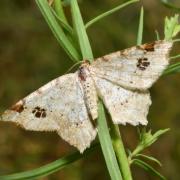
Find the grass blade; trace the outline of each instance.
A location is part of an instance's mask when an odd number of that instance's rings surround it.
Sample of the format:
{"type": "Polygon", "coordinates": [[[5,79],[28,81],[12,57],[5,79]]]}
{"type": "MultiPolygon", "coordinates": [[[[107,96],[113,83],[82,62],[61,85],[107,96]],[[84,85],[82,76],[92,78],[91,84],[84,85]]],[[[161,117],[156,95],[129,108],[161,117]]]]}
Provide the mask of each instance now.
{"type": "Polygon", "coordinates": [[[74,62],[78,61],[81,57],[80,57],[79,53],[68,39],[64,33],[63,29],[60,27],[52,13],[48,3],[47,0],[36,0],[36,2],[44,17],[53,33],[59,43],[66,52],[74,62]]]}
{"type": "Polygon", "coordinates": [[[180,42],[180,39],[173,39],[173,42],[180,42]]]}
{"type": "Polygon", "coordinates": [[[65,22],[67,21],[65,21],[59,17],[55,10],[51,7],[50,7],[53,14],[57,19],[65,30],[71,35],[73,35],[73,30],[71,26],[67,23],[65,22]]]}
{"type": "MultiPolygon", "coordinates": [[[[122,179],[118,164],[116,158],[115,153],[112,146],[111,139],[109,134],[108,127],[106,122],[105,113],[104,111],[102,102],[100,102],[100,106],[98,108],[98,133],[101,146],[105,159],[108,170],[112,180],[120,180],[122,179]]],[[[71,8],[74,26],[76,31],[80,46],[83,56],[84,59],[89,59],[93,60],[93,56],[91,48],[86,32],[82,18],[80,12],[78,5],[76,0],[72,0],[74,1],[71,1],[71,8]]]]}
{"type": "Polygon", "coordinates": [[[180,54],[178,54],[178,55],[170,57],[171,60],[174,59],[180,58],[180,54]]]}
{"type": "Polygon", "coordinates": [[[134,159],[133,161],[134,163],[147,171],[149,171],[152,175],[157,176],[161,179],[164,180],[166,180],[166,178],[157,171],[151,166],[145,162],[141,160],[137,159],[134,159]]]}
{"type": "Polygon", "coordinates": [[[25,171],[21,173],[17,173],[10,175],[8,175],[0,176],[0,180],[22,180],[27,179],[25,180],[30,180],[46,176],[56,172],[65,167],[71,163],[85,157],[91,152],[95,150],[98,146],[98,144],[94,144],[82,154],[78,153],[80,152],[75,152],[70,155],[66,156],[55,161],[46,165],[42,166],[39,168],[33,170],[25,171]]]}
{"type": "Polygon", "coordinates": [[[78,5],[77,0],[71,0],[71,10],[73,22],[75,30],[80,46],[83,58],[83,59],[87,59],[91,61],[93,60],[93,56],[91,48],[89,41],[84,25],[83,21],[78,5]]]}
{"type": "Polygon", "coordinates": [[[132,0],[130,1],[129,1],[114,8],[110,10],[105,12],[106,13],[103,13],[100,15],[91,20],[87,23],[86,23],[85,27],[88,28],[89,27],[98,21],[107,16],[108,16],[121,9],[124,7],[125,7],[131,4],[140,1],[138,0],[132,0]]]}
{"type": "Polygon", "coordinates": [[[98,134],[101,145],[102,151],[103,152],[106,163],[108,169],[112,180],[120,180],[122,179],[118,164],[116,158],[115,152],[114,152],[110,137],[106,120],[104,108],[102,103],[101,101],[99,102],[98,111],[99,111],[98,114],[99,115],[98,120],[98,134]]]}
{"type": "Polygon", "coordinates": [[[176,62],[178,63],[175,63],[171,65],[164,71],[163,75],[171,74],[180,72],[180,62],[176,62]]]}
{"type": "Polygon", "coordinates": [[[54,4],[53,3],[54,7],[55,11],[60,18],[61,16],[62,21],[64,21],[67,25],[68,23],[66,17],[64,13],[61,0],[54,0],[54,3],[53,1],[54,4]]]}
{"type": "Polygon", "coordinates": [[[149,156],[142,154],[136,154],[135,157],[141,157],[154,162],[158,164],[160,166],[162,166],[161,162],[155,158],[151,156],[149,156]]]}
{"type": "Polygon", "coordinates": [[[144,10],[142,6],[141,8],[139,22],[139,24],[137,38],[137,43],[135,44],[140,45],[142,44],[143,34],[143,25],[144,27],[143,23],[144,15],[144,10]]]}

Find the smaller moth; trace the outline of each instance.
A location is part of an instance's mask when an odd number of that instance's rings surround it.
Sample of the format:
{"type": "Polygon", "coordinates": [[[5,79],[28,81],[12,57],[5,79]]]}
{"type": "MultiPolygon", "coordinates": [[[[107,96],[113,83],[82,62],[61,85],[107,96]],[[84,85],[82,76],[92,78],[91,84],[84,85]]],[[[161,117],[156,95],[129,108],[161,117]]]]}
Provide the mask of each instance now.
{"type": "Polygon", "coordinates": [[[115,124],[124,124],[128,123],[135,126],[140,124],[147,125],[147,116],[151,100],[150,95],[148,90],[159,77],[169,64],[169,53],[172,47],[172,41],[159,40],[154,42],[132,47],[127,49],[115,52],[96,59],[91,65],[87,60],[84,61],[76,72],[61,76],[45,85],[18,102],[9,109],[4,112],[0,118],[4,121],[11,121],[23,127],[24,129],[36,131],[55,131],[66,141],[77,148],[82,153],[90,144],[95,138],[97,133],[96,122],[92,122],[98,118],[98,98],[101,98],[111,116],[112,120],[115,124]]]}

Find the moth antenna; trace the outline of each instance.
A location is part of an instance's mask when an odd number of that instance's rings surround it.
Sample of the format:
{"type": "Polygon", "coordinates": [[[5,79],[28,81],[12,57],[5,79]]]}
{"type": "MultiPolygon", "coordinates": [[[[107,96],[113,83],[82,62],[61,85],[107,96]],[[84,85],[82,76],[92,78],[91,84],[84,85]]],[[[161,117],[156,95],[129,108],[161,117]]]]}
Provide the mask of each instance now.
{"type": "Polygon", "coordinates": [[[69,73],[72,69],[83,62],[84,61],[79,61],[77,62],[70,67],[66,72],[65,74],[69,73]]]}

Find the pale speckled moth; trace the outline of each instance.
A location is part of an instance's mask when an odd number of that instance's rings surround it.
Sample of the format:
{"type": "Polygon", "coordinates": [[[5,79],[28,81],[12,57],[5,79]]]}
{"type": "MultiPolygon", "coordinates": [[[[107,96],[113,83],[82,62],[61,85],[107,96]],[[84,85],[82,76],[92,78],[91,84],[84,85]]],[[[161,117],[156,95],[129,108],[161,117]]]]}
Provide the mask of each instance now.
{"type": "Polygon", "coordinates": [[[7,110],[2,114],[1,119],[5,121],[11,121],[16,123],[28,130],[41,131],[55,131],[65,140],[82,152],[88,147],[89,147],[92,140],[96,137],[97,131],[95,125],[92,121],[98,117],[97,108],[98,97],[102,99],[112,118],[112,121],[117,124],[124,124],[128,123],[134,125],[134,126],[139,124],[146,125],[147,123],[147,116],[151,100],[148,90],[159,77],[168,65],[169,63],[169,53],[173,43],[169,41],[154,41],[156,42],[133,47],[98,58],[92,63],[90,64],[87,60],[83,62],[79,69],[74,73],[63,75],[47,84],[23,99],[7,110]]]}

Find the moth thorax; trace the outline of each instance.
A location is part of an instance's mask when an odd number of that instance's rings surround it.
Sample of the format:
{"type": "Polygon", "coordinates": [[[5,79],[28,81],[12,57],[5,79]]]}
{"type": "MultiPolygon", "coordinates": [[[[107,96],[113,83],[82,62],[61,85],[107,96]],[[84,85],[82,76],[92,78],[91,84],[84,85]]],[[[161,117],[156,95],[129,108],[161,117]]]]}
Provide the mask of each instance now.
{"type": "Polygon", "coordinates": [[[84,63],[80,66],[80,67],[78,71],[78,76],[81,82],[82,81],[86,81],[86,79],[89,75],[90,77],[90,71],[89,73],[88,65],[84,63]]]}
{"type": "Polygon", "coordinates": [[[89,114],[91,115],[92,119],[96,119],[97,117],[97,95],[95,86],[94,81],[91,76],[89,71],[88,67],[83,65],[79,69],[78,76],[83,89],[85,103],[89,114]]]}

